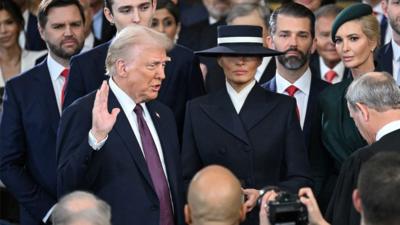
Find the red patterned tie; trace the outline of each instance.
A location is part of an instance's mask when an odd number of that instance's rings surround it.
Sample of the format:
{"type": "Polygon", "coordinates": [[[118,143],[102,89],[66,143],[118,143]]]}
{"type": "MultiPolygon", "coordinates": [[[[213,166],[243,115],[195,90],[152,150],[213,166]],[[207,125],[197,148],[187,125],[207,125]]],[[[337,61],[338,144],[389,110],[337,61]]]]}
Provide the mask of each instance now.
{"type": "MultiPolygon", "coordinates": [[[[288,94],[288,96],[295,98],[294,94],[295,96],[295,94],[299,89],[295,86],[293,85],[291,85],[285,89],[285,92],[289,93],[288,94]]],[[[297,107],[297,102],[296,105],[296,111],[298,118],[299,119],[300,119],[300,115],[298,105],[297,107]]]]}
{"type": "Polygon", "coordinates": [[[62,87],[61,98],[61,106],[63,106],[64,102],[65,94],[65,90],[67,85],[69,73],[69,69],[64,69],[61,73],[60,75],[63,77],[64,77],[64,83],[62,87]]]}
{"type": "Polygon", "coordinates": [[[149,129],[145,120],[143,116],[143,108],[138,103],[134,109],[137,119],[138,126],[141,138],[142,146],[145,157],[146,162],[153,184],[155,190],[159,200],[160,206],[160,225],[174,225],[173,214],[171,204],[170,193],[166,177],[164,173],[157,149],[149,129]]]}
{"type": "Polygon", "coordinates": [[[337,73],[335,71],[331,70],[329,70],[324,76],[327,82],[332,83],[333,79],[337,76],[337,73]]]}

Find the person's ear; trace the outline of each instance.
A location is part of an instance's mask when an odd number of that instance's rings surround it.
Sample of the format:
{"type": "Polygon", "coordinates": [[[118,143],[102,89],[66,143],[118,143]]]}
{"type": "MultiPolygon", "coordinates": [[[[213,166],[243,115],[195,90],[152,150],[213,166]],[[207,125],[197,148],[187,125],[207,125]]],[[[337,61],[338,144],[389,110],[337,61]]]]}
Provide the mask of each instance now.
{"type": "Polygon", "coordinates": [[[245,221],[246,217],[246,212],[247,210],[245,204],[242,204],[240,211],[240,222],[241,222],[245,221]]]}
{"type": "Polygon", "coordinates": [[[352,197],[354,207],[358,213],[359,211],[360,215],[363,211],[362,207],[362,203],[359,191],[357,190],[359,189],[355,189],[353,192],[352,197]]]}
{"type": "Polygon", "coordinates": [[[358,110],[361,114],[363,119],[365,120],[363,121],[368,121],[370,116],[369,114],[369,110],[367,106],[363,104],[357,102],[356,105],[356,106],[358,110]]]}
{"type": "Polygon", "coordinates": [[[184,211],[185,223],[189,225],[192,224],[191,213],[191,212],[190,208],[188,204],[187,203],[184,207],[184,211]]]}
{"type": "Polygon", "coordinates": [[[266,36],[268,48],[275,49],[273,43],[273,39],[271,35],[267,35],[269,36],[266,36]]]}
{"type": "Polygon", "coordinates": [[[121,77],[126,77],[128,73],[127,72],[127,66],[124,60],[120,59],[118,59],[115,63],[115,70],[116,74],[114,75],[121,77]]]}
{"type": "Polygon", "coordinates": [[[103,11],[105,16],[109,23],[113,25],[114,24],[114,20],[111,9],[107,8],[109,7],[104,7],[104,10],[103,11]]]}
{"type": "Polygon", "coordinates": [[[316,49],[317,43],[317,39],[314,37],[312,41],[312,45],[310,51],[311,54],[315,54],[314,53],[316,49]]]}
{"type": "Polygon", "coordinates": [[[45,39],[44,28],[42,28],[40,24],[39,25],[39,21],[37,24],[38,30],[42,39],[42,40],[47,41],[45,39]]]}
{"type": "Polygon", "coordinates": [[[382,0],[381,3],[381,7],[386,18],[387,16],[388,18],[388,1],[390,0],[382,0]]]}

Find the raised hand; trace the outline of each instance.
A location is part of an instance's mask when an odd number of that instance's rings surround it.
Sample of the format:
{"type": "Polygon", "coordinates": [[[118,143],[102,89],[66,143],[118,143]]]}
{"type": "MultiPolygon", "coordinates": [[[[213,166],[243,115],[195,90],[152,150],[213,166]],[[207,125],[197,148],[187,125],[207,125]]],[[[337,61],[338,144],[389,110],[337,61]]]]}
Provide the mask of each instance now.
{"type": "Polygon", "coordinates": [[[114,108],[110,114],[108,111],[108,101],[109,87],[106,81],[103,82],[99,90],[97,91],[92,112],[92,126],[91,131],[94,136],[98,142],[106,138],[109,133],[113,127],[116,121],[117,116],[121,110],[118,108],[114,108]]]}

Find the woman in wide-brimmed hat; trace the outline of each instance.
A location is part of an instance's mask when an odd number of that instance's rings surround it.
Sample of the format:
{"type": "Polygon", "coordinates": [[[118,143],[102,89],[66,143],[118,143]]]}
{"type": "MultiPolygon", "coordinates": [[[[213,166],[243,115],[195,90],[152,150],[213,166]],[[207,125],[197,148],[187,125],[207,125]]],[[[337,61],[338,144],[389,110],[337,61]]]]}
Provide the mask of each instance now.
{"type": "Polygon", "coordinates": [[[259,194],[258,190],[270,185],[277,186],[282,189],[296,193],[300,187],[311,185],[307,156],[305,146],[296,112],[296,104],[294,98],[266,91],[257,84],[254,78],[256,71],[264,56],[274,56],[282,53],[263,47],[262,28],[255,26],[231,26],[218,27],[218,46],[213,48],[197,52],[198,55],[209,57],[216,57],[225,74],[226,80],[226,87],[214,93],[190,101],[187,106],[182,147],[183,173],[186,185],[197,171],[203,167],[212,164],[217,164],[227,167],[237,176],[241,183],[247,198],[245,205],[248,212],[245,224],[258,224],[258,210],[252,210],[259,194]]]}

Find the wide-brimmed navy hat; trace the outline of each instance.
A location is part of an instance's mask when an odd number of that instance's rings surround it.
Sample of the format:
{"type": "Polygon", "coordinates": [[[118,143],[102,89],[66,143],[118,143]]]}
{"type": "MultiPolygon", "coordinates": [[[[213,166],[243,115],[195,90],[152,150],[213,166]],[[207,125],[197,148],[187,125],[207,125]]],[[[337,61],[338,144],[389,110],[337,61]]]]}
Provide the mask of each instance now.
{"type": "Polygon", "coordinates": [[[218,45],[212,48],[200,51],[195,52],[196,55],[203,56],[214,57],[222,55],[228,55],[239,56],[244,55],[267,56],[272,56],[279,55],[283,54],[283,53],[267,48],[263,47],[262,28],[258,26],[242,25],[224,25],[222,26],[218,26],[218,36],[217,41],[218,45]]]}

